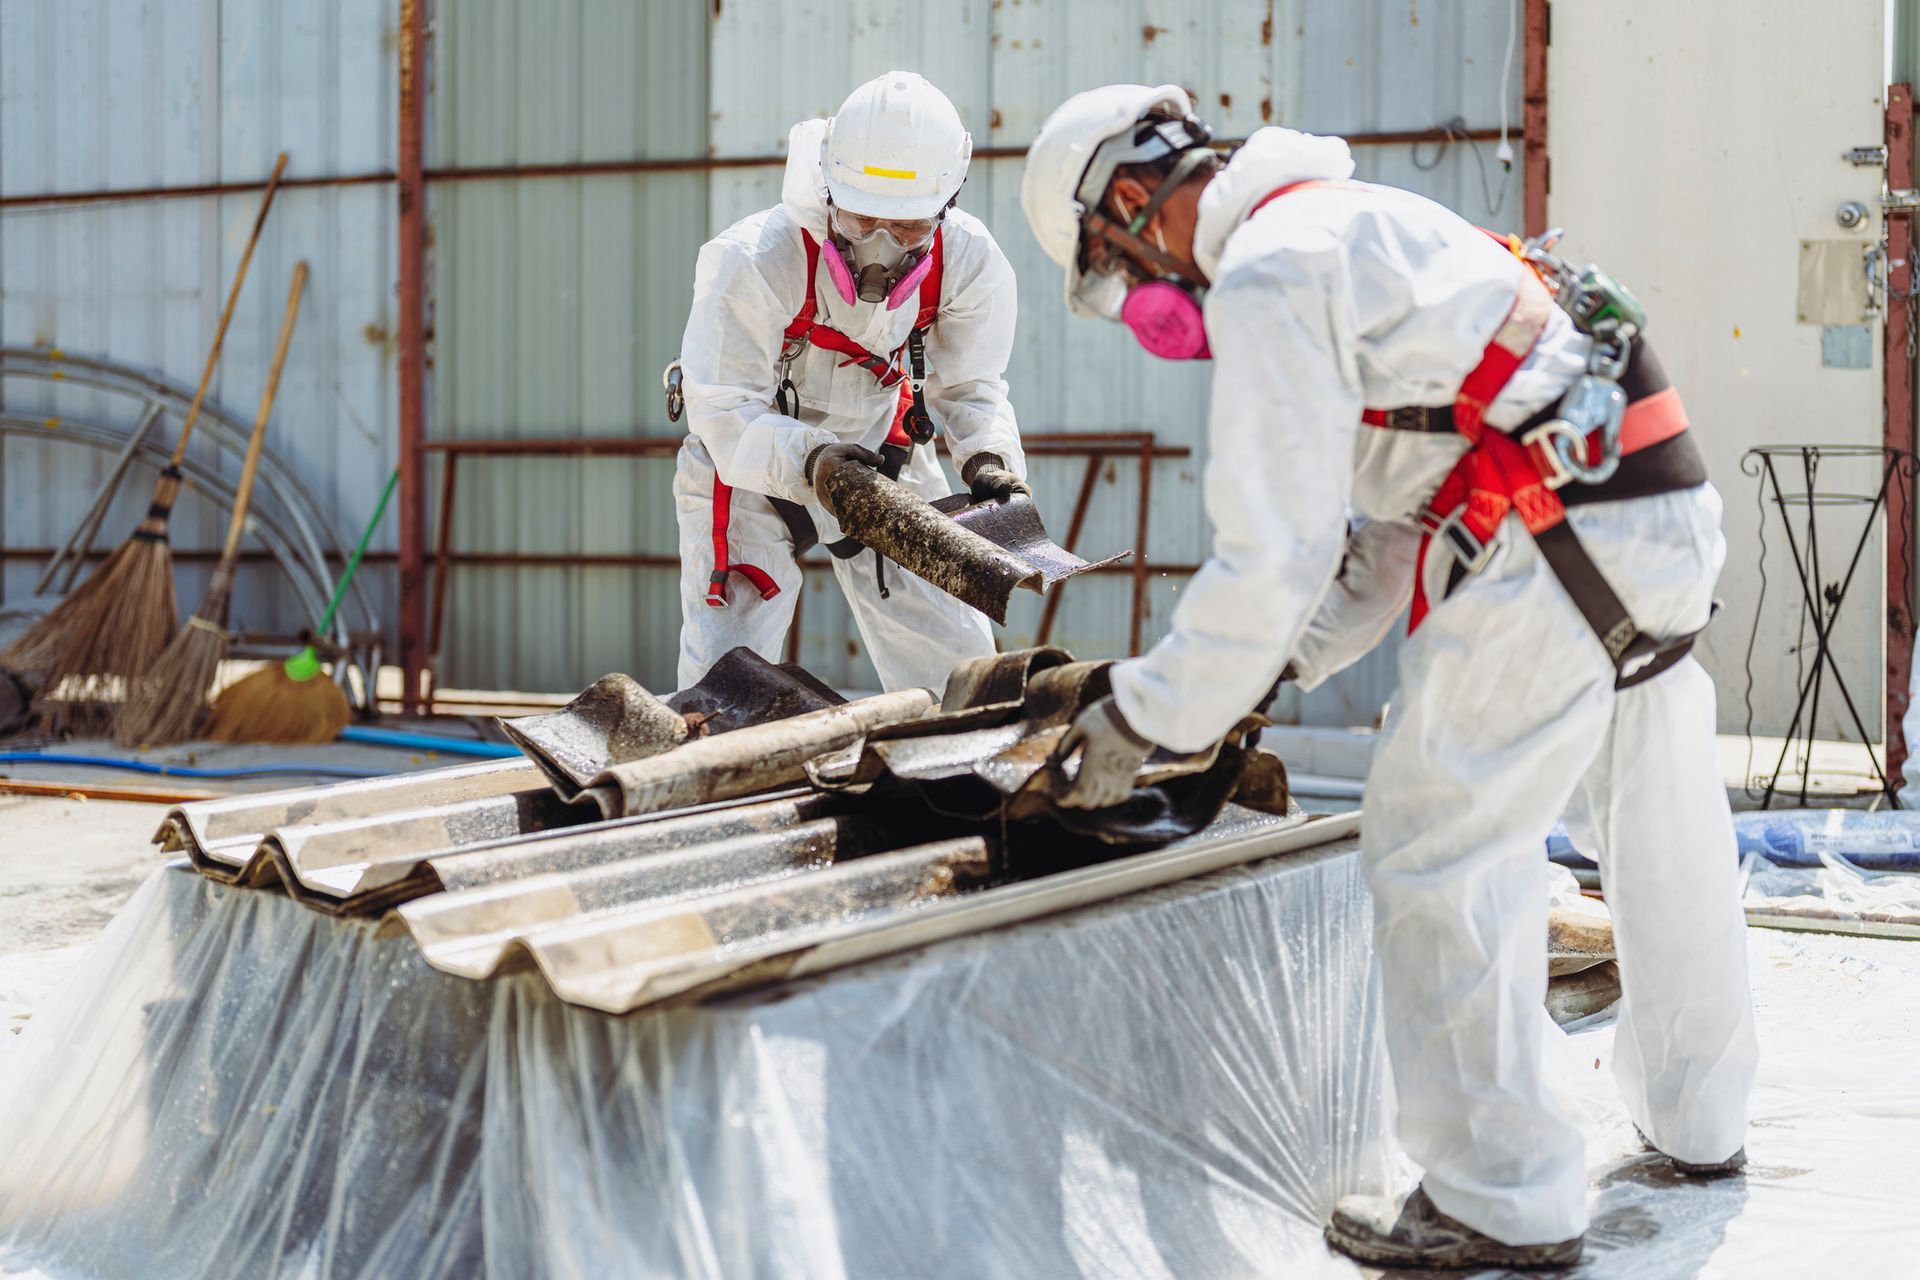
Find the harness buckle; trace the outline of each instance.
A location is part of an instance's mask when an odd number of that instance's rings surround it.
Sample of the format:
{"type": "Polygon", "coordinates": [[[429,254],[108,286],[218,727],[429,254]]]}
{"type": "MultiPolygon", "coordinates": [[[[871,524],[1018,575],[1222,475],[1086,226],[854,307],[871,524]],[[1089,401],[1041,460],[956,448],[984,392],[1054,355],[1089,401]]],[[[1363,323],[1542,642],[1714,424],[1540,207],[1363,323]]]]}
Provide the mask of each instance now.
{"type": "Polygon", "coordinates": [[[1483,540],[1464,524],[1464,519],[1469,506],[1464,503],[1444,517],[1428,508],[1420,512],[1419,523],[1431,538],[1442,543],[1467,575],[1475,574],[1485,567],[1493,553],[1495,546],[1491,540],[1483,540]]]}

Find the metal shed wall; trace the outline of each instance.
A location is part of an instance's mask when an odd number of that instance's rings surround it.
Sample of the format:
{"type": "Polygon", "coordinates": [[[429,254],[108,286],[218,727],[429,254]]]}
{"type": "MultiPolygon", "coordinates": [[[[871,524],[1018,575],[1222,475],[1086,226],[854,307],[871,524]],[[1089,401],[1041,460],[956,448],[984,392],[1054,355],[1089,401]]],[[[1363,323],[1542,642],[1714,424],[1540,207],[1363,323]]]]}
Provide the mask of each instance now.
{"type": "MultiPolygon", "coordinates": [[[[279,149],[290,152],[288,178],[391,170],[396,129],[390,0],[201,0],[163,5],[125,0],[0,0],[0,196],[212,184],[264,179],[279,149]]],[[[312,271],[267,445],[300,471],[341,530],[357,530],[368,519],[395,454],[393,319],[394,233],[391,189],[380,184],[283,190],[261,241],[209,395],[250,420],[264,382],[294,261],[306,258],[312,271]]],[[[207,198],[11,208],[0,212],[0,343],[49,345],[154,369],[191,387],[196,381],[260,198],[252,193],[207,198]]],[[[105,453],[16,439],[0,447],[1,597],[28,594],[43,564],[30,550],[59,544],[74,526],[108,464],[105,453]]],[[[233,601],[234,626],[291,633],[311,622],[271,565],[245,565],[233,601]]],[[[211,566],[190,553],[219,546],[226,517],[187,495],[172,522],[183,613],[198,601],[211,566]]],[[[10,381],[7,408],[134,423],[137,407],[125,399],[10,381]]],[[[123,484],[99,538],[108,547],[131,530],[148,503],[154,472],[136,467],[123,484]]],[[[393,618],[390,566],[370,562],[364,581],[383,620],[393,618]]],[[[393,549],[391,520],[374,547],[393,549]]],[[[195,456],[215,456],[204,440],[195,456]]]]}
{"type": "MultiPolygon", "coordinates": [[[[855,82],[897,65],[923,69],[954,97],[981,147],[1023,147],[1051,107],[1073,90],[1120,78],[1185,82],[1223,137],[1275,121],[1323,131],[1422,130],[1457,116],[1479,128],[1499,123],[1500,63],[1520,1],[1232,0],[1199,9],[1154,0],[963,0],[949,5],[757,0],[562,0],[533,7],[502,0],[438,0],[431,8],[429,186],[430,437],[666,436],[657,373],[678,347],[697,246],[718,227],[777,198],[778,167],[700,169],[705,159],[779,154],[793,120],[830,111],[855,82]],[[560,177],[515,174],[523,166],[688,159],[685,171],[560,177]]],[[[397,0],[281,3],[0,0],[0,194],[15,195],[255,180],[285,147],[293,176],[390,175],[395,166],[397,0]]],[[[305,256],[315,270],[269,442],[297,464],[348,534],[365,519],[396,454],[395,209],[390,182],[284,190],[255,263],[212,394],[245,416],[255,404],[293,260],[305,256]]],[[[0,218],[0,342],[45,342],[147,366],[193,383],[258,197],[238,196],[9,209],[0,218]]],[[[1196,456],[1159,464],[1154,479],[1151,561],[1191,565],[1208,546],[1200,495],[1207,371],[1153,363],[1114,327],[1067,323],[1056,281],[1018,213],[1018,158],[977,162],[963,201],[992,225],[1024,281],[1019,350],[1010,375],[1027,432],[1149,428],[1196,456]]],[[[464,565],[450,579],[442,683],[568,690],[614,668],[669,686],[679,611],[672,567],[464,565]]],[[[452,543],[457,552],[673,555],[668,460],[474,459],[464,461],[452,543]]],[[[88,451],[17,442],[0,451],[5,594],[23,595],[38,573],[25,551],[63,539],[105,465],[88,451]]],[[[1490,212],[1471,147],[1364,147],[1360,173],[1424,190],[1478,219],[1519,226],[1520,174],[1502,175],[1484,142],[1478,152],[1505,206],[1490,212]]],[[[1088,656],[1125,651],[1130,581],[1112,575],[1074,583],[1054,638],[1088,656]]],[[[803,662],[845,686],[874,682],[844,608],[821,576],[806,593],[803,662]]],[[[1390,647],[1287,713],[1320,722],[1372,721],[1393,683],[1390,647]]],[[[1119,463],[1105,472],[1082,543],[1089,551],[1133,544],[1137,470],[1119,463]]],[[[291,631],[308,621],[262,567],[248,570],[234,608],[237,625],[291,631]]],[[[1082,463],[1048,458],[1034,464],[1041,497],[1063,526],[1082,463]]],[[[189,499],[175,522],[177,548],[214,547],[221,522],[189,499]]],[[[391,627],[393,518],[364,572],[391,627]]],[[[106,413],[73,393],[10,387],[16,408],[106,413]]],[[[145,501],[151,473],[130,476],[102,540],[123,536],[145,501]]],[[[1146,639],[1163,631],[1184,579],[1153,580],[1146,639]]],[[[1006,643],[1031,639],[1038,601],[1019,602],[1006,643]]],[[[1517,136],[1521,87],[1517,30],[1506,99],[1517,136]]],[[[182,605],[198,599],[206,567],[185,559],[182,605]]]]}
{"type": "MultiPolygon", "coordinates": [[[[1270,121],[1321,131],[1424,130],[1457,116],[1481,129],[1500,123],[1500,63],[1514,25],[1507,103],[1519,151],[1519,0],[1476,0],[1443,6],[1394,0],[1232,0],[1199,8],[1153,0],[976,0],[908,7],[876,0],[622,5],[569,0],[532,12],[497,0],[447,0],[435,10],[433,167],[781,153],[794,120],[830,112],[853,84],[896,66],[921,70],[950,93],[981,148],[1025,146],[1051,108],[1072,91],[1119,79],[1184,82],[1222,136],[1240,136],[1270,121]]],[[[706,235],[778,199],[778,167],[666,174],[444,182],[432,186],[435,434],[470,437],[667,433],[656,378],[680,340],[695,252],[706,235]]],[[[978,160],[961,200],[989,222],[1022,279],[1020,342],[1009,376],[1026,433],[1150,428],[1196,456],[1160,464],[1153,481],[1152,561],[1194,564],[1208,547],[1199,491],[1208,390],[1206,370],[1154,363],[1117,327],[1067,322],[1056,271],[1031,240],[1017,203],[1019,159],[978,160]]],[[[657,688],[671,685],[678,608],[675,570],[467,566],[456,569],[446,618],[445,682],[566,689],[618,668],[657,688]]],[[[675,552],[667,462],[592,459],[463,462],[455,545],[464,550],[675,552]]],[[[1482,142],[1486,181],[1505,201],[1491,211],[1470,145],[1362,147],[1359,173],[1426,192],[1483,221],[1520,226],[1520,173],[1504,174],[1482,142]]],[[[843,686],[875,683],[844,606],[821,574],[806,591],[803,663],[843,686]]],[[[1073,583],[1054,640],[1088,657],[1126,650],[1129,580],[1112,575],[1073,583]]],[[[1312,722],[1372,722],[1393,684],[1391,645],[1296,708],[1312,722]]],[[[1138,472],[1124,463],[1107,470],[1082,542],[1091,551],[1132,545],[1138,472]]],[[[1063,526],[1082,464],[1068,458],[1035,462],[1039,498],[1063,526]]],[[[1154,580],[1147,639],[1163,631],[1184,579],[1154,580]]],[[[1028,643],[1039,614],[1037,599],[1018,603],[1003,640],[1028,643]]]]}

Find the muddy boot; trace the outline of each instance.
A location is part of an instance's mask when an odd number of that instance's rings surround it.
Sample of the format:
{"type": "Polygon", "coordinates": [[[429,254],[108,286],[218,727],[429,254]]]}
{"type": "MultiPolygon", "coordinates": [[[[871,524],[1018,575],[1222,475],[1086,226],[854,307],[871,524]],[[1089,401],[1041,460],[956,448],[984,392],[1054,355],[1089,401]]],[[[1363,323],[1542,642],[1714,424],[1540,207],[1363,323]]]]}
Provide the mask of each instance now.
{"type": "Polygon", "coordinates": [[[1544,1269],[1573,1266],[1581,1260],[1584,1236],[1548,1244],[1508,1245],[1485,1235],[1441,1212],[1418,1186],[1402,1205],[1383,1197],[1351,1196],[1342,1199],[1325,1231],[1327,1242],[1335,1249],[1361,1261],[1390,1267],[1462,1270],[1489,1267],[1544,1269]]]}
{"type": "Polygon", "coordinates": [[[1741,1172],[1747,1164],[1747,1157],[1743,1146],[1723,1161],[1706,1163],[1693,1163],[1680,1160],[1660,1151],[1636,1125],[1635,1131],[1645,1150],[1656,1154],[1665,1155],[1677,1172],[1686,1177],[1698,1179],[1713,1179],[1727,1177],[1741,1172]]]}

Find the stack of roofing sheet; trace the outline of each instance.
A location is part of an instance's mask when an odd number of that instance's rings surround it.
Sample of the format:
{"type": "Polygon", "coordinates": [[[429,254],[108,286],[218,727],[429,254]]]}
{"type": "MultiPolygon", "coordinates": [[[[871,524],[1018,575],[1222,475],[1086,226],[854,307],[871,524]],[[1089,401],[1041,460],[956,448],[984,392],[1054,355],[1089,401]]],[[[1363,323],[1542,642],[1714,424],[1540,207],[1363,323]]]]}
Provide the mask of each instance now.
{"type": "Polygon", "coordinates": [[[618,1014],[670,997],[766,982],[1101,899],[1349,833],[1352,818],[1312,822],[1290,807],[1279,761],[1251,747],[1252,719],[1212,752],[1150,760],[1128,805],[1091,817],[1052,806],[1048,758],[1072,715],[1107,690],[1105,663],[1075,663],[1061,650],[1032,650],[962,665],[937,712],[925,690],[846,702],[805,676],[738,650],[698,687],[662,702],[622,675],[600,680],[563,711],[506,724],[530,757],[389,779],[183,805],[169,813],[159,838],[213,880],[284,891],[331,915],[392,911],[432,966],[476,980],[533,965],[563,999],[618,1014]]]}

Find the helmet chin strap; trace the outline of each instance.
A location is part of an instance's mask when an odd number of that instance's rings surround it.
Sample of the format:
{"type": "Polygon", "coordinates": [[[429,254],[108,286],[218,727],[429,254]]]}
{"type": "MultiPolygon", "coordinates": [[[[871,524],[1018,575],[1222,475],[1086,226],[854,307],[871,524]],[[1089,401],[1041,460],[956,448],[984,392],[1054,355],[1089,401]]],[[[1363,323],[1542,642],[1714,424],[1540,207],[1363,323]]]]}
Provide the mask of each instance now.
{"type": "Polygon", "coordinates": [[[1196,144],[1186,149],[1137,214],[1129,218],[1124,228],[1097,210],[1088,215],[1087,227],[1107,241],[1120,246],[1137,259],[1185,282],[1199,286],[1205,279],[1196,262],[1167,253],[1163,243],[1157,248],[1139,237],[1164,205],[1200,168],[1217,163],[1217,155],[1205,145],[1196,144]]]}
{"type": "Polygon", "coordinates": [[[1136,260],[1153,268],[1163,275],[1196,286],[1204,284],[1205,274],[1194,261],[1165,251],[1147,242],[1098,211],[1087,216],[1087,227],[1089,231],[1125,251],[1136,260]]]}

